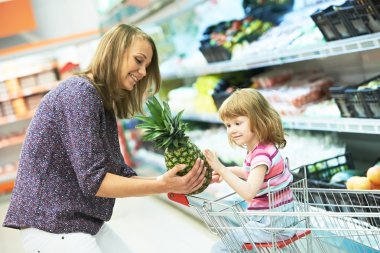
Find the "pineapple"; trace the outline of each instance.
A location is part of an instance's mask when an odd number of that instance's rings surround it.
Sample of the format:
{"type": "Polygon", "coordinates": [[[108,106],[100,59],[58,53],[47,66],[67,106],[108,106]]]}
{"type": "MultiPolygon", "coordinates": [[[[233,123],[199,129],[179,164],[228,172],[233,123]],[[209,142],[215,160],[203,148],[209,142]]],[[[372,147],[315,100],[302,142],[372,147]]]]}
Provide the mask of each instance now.
{"type": "Polygon", "coordinates": [[[188,173],[188,172],[192,167],[198,157],[204,160],[207,170],[205,175],[206,179],[202,186],[196,191],[189,194],[191,195],[203,192],[211,182],[212,172],[211,168],[207,163],[203,154],[199,148],[189,140],[189,137],[185,135],[186,124],[180,120],[183,111],[179,112],[175,117],[173,117],[168,103],[164,101],[162,106],[155,96],[152,99],[146,103],[151,116],[136,116],[136,118],[142,121],[137,127],[145,130],[143,134],[143,140],[156,142],[155,143],[156,148],[164,149],[164,153],[165,163],[168,170],[172,168],[177,164],[185,164],[186,168],[177,173],[182,176],[188,173]]]}

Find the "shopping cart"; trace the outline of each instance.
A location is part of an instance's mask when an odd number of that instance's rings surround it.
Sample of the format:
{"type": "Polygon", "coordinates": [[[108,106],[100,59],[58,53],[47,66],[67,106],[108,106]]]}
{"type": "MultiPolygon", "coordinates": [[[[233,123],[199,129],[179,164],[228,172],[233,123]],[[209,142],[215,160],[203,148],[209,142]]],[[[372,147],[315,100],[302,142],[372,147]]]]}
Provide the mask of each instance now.
{"type": "Polygon", "coordinates": [[[319,189],[307,187],[307,178],[302,178],[279,192],[269,192],[269,210],[246,211],[246,202],[233,192],[220,198],[211,200],[204,197],[169,193],[168,198],[173,201],[177,202],[195,209],[210,231],[219,237],[228,252],[286,252],[317,253],[321,252],[336,253],[354,253],[358,252],[373,253],[380,253],[380,191],[357,191],[337,189],[319,189]],[[254,221],[264,217],[270,221],[270,225],[264,228],[258,226],[254,221]],[[268,240],[258,242],[255,236],[258,232],[270,235],[268,240]],[[283,203],[283,199],[289,199],[289,194],[292,194],[293,201],[289,203],[283,203]],[[281,235],[285,233],[293,235],[285,238],[281,235]]]}

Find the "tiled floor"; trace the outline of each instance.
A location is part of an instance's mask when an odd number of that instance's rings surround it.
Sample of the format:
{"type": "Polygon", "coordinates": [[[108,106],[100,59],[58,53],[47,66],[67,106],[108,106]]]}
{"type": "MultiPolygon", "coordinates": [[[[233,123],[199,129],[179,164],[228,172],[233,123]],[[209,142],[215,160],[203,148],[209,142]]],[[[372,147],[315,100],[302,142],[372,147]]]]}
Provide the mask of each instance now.
{"type": "MultiPolygon", "coordinates": [[[[209,232],[203,223],[186,213],[184,207],[180,209],[169,204],[158,197],[144,197],[140,198],[132,198],[118,199],[111,221],[109,223],[117,233],[123,237],[132,250],[136,253],[205,253],[209,252],[211,246],[217,238],[209,232]]],[[[19,243],[19,235],[17,230],[0,227],[0,253],[22,253],[23,249],[19,243]]],[[[2,223],[9,204],[9,197],[0,197],[0,223],[2,223]]]]}

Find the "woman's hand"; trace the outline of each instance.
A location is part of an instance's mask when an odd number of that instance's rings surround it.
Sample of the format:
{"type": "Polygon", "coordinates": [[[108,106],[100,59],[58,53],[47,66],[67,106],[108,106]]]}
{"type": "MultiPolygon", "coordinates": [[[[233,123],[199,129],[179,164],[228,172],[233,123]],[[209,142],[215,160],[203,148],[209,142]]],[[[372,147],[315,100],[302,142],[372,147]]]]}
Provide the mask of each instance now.
{"type": "Polygon", "coordinates": [[[190,171],[186,175],[182,176],[178,176],[177,173],[185,168],[185,165],[179,164],[173,167],[173,168],[157,178],[157,180],[161,182],[164,186],[165,192],[170,192],[186,194],[190,193],[199,189],[203,184],[205,180],[206,167],[204,165],[204,161],[198,158],[190,171]]]}
{"type": "Polygon", "coordinates": [[[205,157],[208,163],[214,171],[220,174],[221,170],[225,167],[219,160],[216,152],[214,152],[208,149],[207,148],[204,152],[205,157]]]}

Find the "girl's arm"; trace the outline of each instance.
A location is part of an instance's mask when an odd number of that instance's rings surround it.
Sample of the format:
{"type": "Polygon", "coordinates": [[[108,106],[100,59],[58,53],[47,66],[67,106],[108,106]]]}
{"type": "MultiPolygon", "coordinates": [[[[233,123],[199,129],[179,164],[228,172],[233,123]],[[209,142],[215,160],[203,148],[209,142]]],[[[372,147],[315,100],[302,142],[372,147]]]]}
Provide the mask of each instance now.
{"type": "Polygon", "coordinates": [[[231,171],[220,162],[217,157],[216,153],[209,150],[205,150],[205,156],[207,161],[212,168],[214,170],[220,175],[221,175],[228,185],[237,193],[244,199],[248,201],[252,200],[253,197],[255,197],[264,181],[264,179],[267,168],[265,165],[260,165],[250,172],[248,179],[246,181],[242,179],[231,171]]]}
{"type": "MultiPolygon", "coordinates": [[[[229,166],[231,167],[227,167],[231,172],[240,178],[247,180],[248,174],[244,168],[236,166],[229,166]]],[[[214,170],[212,174],[212,183],[219,183],[224,179],[214,170]]]]}
{"type": "Polygon", "coordinates": [[[194,191],[201,187],[205,179],[205,174],[206,170],[204,166],[204,162],[198,158],[192,169],[184,176],[177,176],[176,173],[185,168],[185,165],[177,165],[172,169],[157,178],[136,176],[128,178],[110,173],[106,174],[95,196],[102,197],[114,198],[136,196],[141,196],[171,192],[180,193],[189,193],[194,191]]]}
{"type": "Polygon", "coordinates": [[[242,167],[235,166],[233,167],[228,167],[230,171],[240,178],[247,180],[248,174],[244,168],[242,167]]]}

